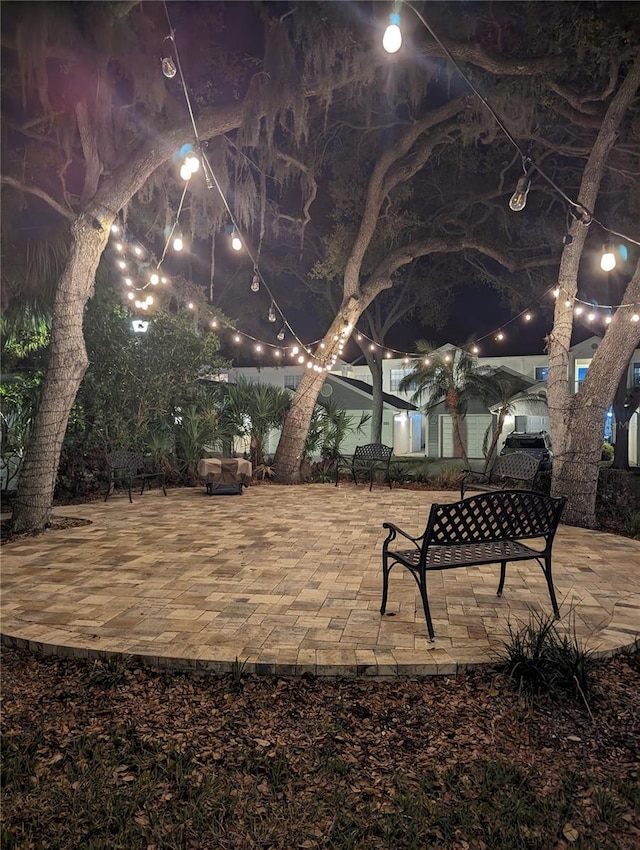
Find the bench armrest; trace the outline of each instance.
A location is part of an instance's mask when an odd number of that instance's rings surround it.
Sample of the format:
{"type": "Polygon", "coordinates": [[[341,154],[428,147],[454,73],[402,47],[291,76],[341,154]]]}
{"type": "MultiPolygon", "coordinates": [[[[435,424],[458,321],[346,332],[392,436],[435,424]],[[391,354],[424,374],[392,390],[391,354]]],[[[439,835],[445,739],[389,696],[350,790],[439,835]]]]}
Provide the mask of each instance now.
{"type": "Polygon", "coordinates": [[[421,542],[425,534],[415,537],[404,531],[394,524],[389,522],[383,522],[383,528],[389,529],[389,534],[385,541],[385,547],[398,535],[399,535],[409,540],[419,547],[421,542]]]}
{"type": "Polygon", "coordinates": [[[491,472],[483,472],[470,469],[465,469],[460,480],[460,496],[462,500],[464,496],[465,487],[473,483],[484,484],[490,483],[491,479],[491,472]]]}

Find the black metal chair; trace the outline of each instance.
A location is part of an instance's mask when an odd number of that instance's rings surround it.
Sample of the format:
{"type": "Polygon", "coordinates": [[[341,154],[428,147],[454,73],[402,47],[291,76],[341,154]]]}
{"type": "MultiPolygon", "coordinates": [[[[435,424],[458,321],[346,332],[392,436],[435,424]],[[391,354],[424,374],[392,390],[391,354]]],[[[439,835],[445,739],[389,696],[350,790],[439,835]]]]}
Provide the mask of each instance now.
{"type": "Polygon", "coordinates": [[[128,489],[129,501],[132,502],[132,488],[140,486],[140,495],[144,493],[145,486],[150,490],[151,482],[157,480],[166,497],[165,477],[163,470],[152,470],[141,453],[120,450],[106,454],[106,461],[109,478],[108,488],[104,501],[113,493],[116,487],[122,487],[128,489]]]}

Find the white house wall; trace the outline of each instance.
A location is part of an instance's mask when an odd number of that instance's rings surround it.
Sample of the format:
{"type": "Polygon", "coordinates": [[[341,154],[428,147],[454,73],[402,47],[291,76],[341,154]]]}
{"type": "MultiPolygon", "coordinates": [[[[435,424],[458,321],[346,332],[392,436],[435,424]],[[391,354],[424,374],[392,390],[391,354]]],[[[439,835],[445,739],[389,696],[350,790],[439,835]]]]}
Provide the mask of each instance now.
{"type": "MultiPolygon", "coordinates": [[[[250,367],[234,367],[228,370],[229,381],[240,375],[255,382],[268,383],[281,388],[294,384],[306,371],[305,367],[284,363],[280,366],[250,367]]],[[[504,367],[534,380],[540,376],[535,372],[548,366],[548,356],[542,354],[534,355],[487,357],[477,357],[479,366],[504,367]]],[[[549,430],[546,402],[537,402],[534,410],[530,401],[524,401],[514,407],[515,418],[508,418],[505,424],[503,435],[520,428],[525,422],[527,430],[549,430]]],[[[599,339],[594,336],[571,347],[568,378],[572,391],[576,390],[576,364],[584,366],[589,364],[598,347],[599,339]]],[[[440,457],[440,438],[439,417],[444,411],[439,408],[424,418],[423,434],[425,443],[422,453],[428,457],[440,457]]],[[[391,370],[409,368],[402,358],[382,360],[383,380],[383,392],[411,402],[412,392],[401,392],[391,388],[391,370]]],[[[339,364],[333,374],[339,377],[354,378],[371,385],[372,377],[368,365],[339,364]]],[[[400,438],[400,433],[394,425],[394,415],[399,412],[385,406],[383,414],[382,442],[393,446],[395,440],[394,427],[402,444],[397,447],[405,449],[405,438],[400,438]]],[[[640,457],[640,429],[635,416],[630,434],[630,463],[637,464],[640,457]]],[[[640,381],[640,349],[636,349],[629,365],[627,383],[629,387],[640,381]]],[[[369,426],[365,426],[365,433],[349,435],[344,446],[344,452],[351,452],[357,445],[369,440],[369,426]]],[[[278,433],[274,432],[269,436],[268,451],[273,454],[277,445],[278,433]]],[[[356,422],[361,414],[359,409],[349,409],[352,416],[356,422]]],[[[454,345],[443,345],[440,350],[451,349],[454,345]]],[[[410,446],[411,453],[415,454],[415,445],[410,446]]],[[[469,415],[480,412],[470,409],[469,415]]],[[[498,448],[504,440],[504,435],[498,448]]]]}

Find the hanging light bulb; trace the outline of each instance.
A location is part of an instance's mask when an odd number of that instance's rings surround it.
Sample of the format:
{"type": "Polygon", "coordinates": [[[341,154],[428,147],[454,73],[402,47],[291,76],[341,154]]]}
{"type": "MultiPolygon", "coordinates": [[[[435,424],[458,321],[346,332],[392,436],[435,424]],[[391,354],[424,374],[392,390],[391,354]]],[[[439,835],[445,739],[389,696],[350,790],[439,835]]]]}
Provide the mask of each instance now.
{"type": "Polygon", "coordinates": [[[183,250],[184,246],[182,235],[179,233],[174,237],[173,244],[173,248],[176,252],[180,252],[183,250]]]}
{"type": "Polygon", "coordinates": [[[280,342],[281,341],[285,339],[285,331],[283,327],[277,334],[277,338],[280,342]]]}
{"type": "Polygon", "coordinates": [[[531,182],[526,173],[518,180],[516,188],[509,202],[509,206],[512,211],[520,211],[524,209],[526,204],[527,195],[529,191],[531,182]]]}
{"type": "Polygon", "coordinates": [[[274,323],[272,322],[276,322],[277,318],[275,310],[273,301],[272,300],[270,307],[268,315],[268,321],[274,323]]]}
{"type": "Polygon", "coordinates": [[[389,23],[385,31],[382,42],[384,50],[389,53],[395,53],[400,49],[402,42],[402,37],[400,27],[401,17],[396,11],[389,15],[389,23]]]}
{"type": "Polygon", "coordinates": [[[192,176],[192,171],[188,164],[185,161],[180,168],[180,176],[185,182],[189,181],[192,176]]]}
{"type": "Polygon", "coordinates": [[[252,292],[258,292],[260,288],[260,281],[259,276],[256,269],[254,269],[253,279],[251,283],[251,288],[250,286],[252,292]]]}
{"type": "Polygon", "coordinates": [[[159,283],[160,279],[158,274],[156,273],[152,273],[150,277],[150,283],[155,286],[159,283]]]}
{"type": "Polygon", "coordinates": [[[603,246],[600,264],[601,269],[606,272],[612,271],[616,266],[616,258],[613,246],[611,242],[606,242],[603,246]]]}
{"type": "Polygon", "coordinates": [[[199,169],[200,165],[200,161],[198,157],[192,154],[187,156],[184,163],[189,169],[192,174],[195,174],[199,169]]]}
{"type": "Polygon", "coordinates": [[[242,242],[236,231],[235,232],[235,228],[232,233],[231,242],[232,249],[235,251],[240,251],[242,248],[242,242]]]}
{"type": "Polygon", "coordinates": [[[162,59],[161,65],[163,74],[170,79],[174,77],[177,72],[177,68],[175,63],[172,57],[169,56],[162,59]]]}

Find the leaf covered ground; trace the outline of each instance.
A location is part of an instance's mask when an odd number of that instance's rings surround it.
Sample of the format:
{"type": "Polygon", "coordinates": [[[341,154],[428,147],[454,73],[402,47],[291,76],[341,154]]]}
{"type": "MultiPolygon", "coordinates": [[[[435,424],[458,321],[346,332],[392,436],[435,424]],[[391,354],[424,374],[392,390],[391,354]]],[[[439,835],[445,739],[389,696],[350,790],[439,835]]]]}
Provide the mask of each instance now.
{"type": "Polygon", "coordinates": [[[566,847],[629,850],[640,847],[640,663],[637,654],[597,663],[595,695],[588,706],[540,699],[526,706],[500,672],[483,671],[452,678],[387,681],[243,678],[239,666],[235,676],[217,678],[128,668],[120,664],[40,657],[8,649],[3,652],[2,818],[1,847],[8,848],[111,848],[288,848],[434,848],[481,850],[566,847]]]}

